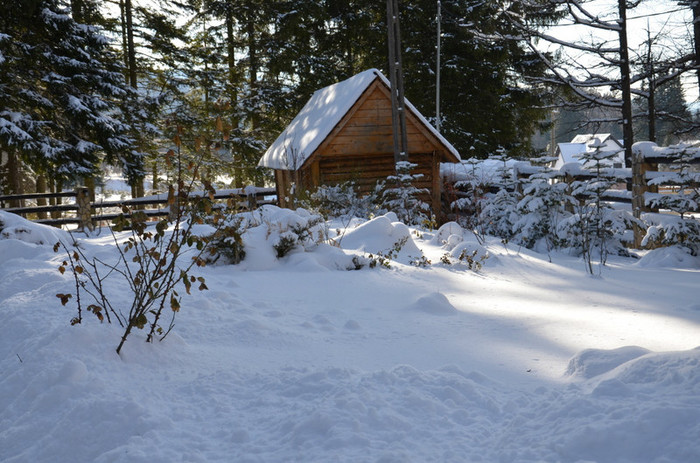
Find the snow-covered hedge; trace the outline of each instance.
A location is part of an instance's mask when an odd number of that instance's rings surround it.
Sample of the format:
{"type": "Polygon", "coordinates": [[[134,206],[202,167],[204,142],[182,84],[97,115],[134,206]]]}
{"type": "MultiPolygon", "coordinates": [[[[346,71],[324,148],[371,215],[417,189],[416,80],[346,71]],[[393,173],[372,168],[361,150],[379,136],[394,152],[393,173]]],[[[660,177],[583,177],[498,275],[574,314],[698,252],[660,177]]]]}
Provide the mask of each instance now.
{"type": "Polygon", "coordinates": [[[667,209],[677,213],[679,217],[664,218],[660,221],[649,216],[646,222],[633,218],[627,207],[618,207],[603,199],[614,185],[621,182],[621,169],[606,168],[606,159],[615,154],[594,146],[592,151],[583,155],[588,167],[566,164],[563,169],[566,174],[587,174],[593,177],[567,183],[559,180],[563,171],[555,171],[545,166],[502,159],[477,160],[471,159],[457,165],[443,164],[442,173],[451,188],[451,218],[463,226],[479,232],[500,237],[503,241],[544,252],[554,249],[565,249],[584,256],[598,255],[603,264],[608,254],[628,254],[627,248],[633,241],[633,227],[639,227],[648,232],[643,245],[651,248],[661,246],[680,246],[692,255],[697,255],[700,238],[700,223],[689,212],[697,209],[700,203],[699,174],[691,171],[689,162],[699,156],[699,149],[688,144],[662,148],[641,143],[638,147],[650,156],[665,156],[678,168],[676,172],[658,175],[649,184],[676,184],[680,193],[671,195],[657,195],[651,199],[650,205],[667,209]]]}

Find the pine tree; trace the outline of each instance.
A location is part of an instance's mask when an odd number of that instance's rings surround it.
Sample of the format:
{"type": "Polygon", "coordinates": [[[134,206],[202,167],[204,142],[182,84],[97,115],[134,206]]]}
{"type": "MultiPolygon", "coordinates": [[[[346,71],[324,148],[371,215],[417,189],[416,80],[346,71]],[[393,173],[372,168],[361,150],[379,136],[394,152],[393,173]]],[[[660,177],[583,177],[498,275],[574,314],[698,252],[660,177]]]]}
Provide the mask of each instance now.
{"type": "MultiPolygon", "coordinates": [[[[486,158],[504,148],[513,154],[526,154],[529,150],[531,137],[546,114],[541,108],[546,99],[543,88],[529,85],[521,79],[521,75],[542,73],[545,68],[534,60],[532,54],[515,41],[501,40],[497,36],[512,36],[512,26],[505,20],[497,2],[478,2],[466,0],[442,0],[441,76],[441,95],[449,95],[441,100],[441,131],[464,156],[486,158]]],[[[429,0],[412,0],[402,6],[402,38],[404,45],[405,94],[424,115],[435,115],[436,61],[436,2],[429,0]]],[[[515,2],[511,2],[508,12],[534,18],[554,17],[545,2],[539,2],[540,9],[532,7],[527,11],[513,11],[521,7],[515,2]]]]}
{"type": "Polygon", "coordinates": [[[128,135],[129,127],[119,120],[119,104],[129,93],[123,83],[122,75],[107,40],[96,27],[76,23],[65,0],[21,0],[20,5],[4,3],[0,6],[0,89],[0,149],[15,153],[38,174],[45,174],[60,182],[94,174],[103,158],[112,161],[128,153],[133,145],[128,135]]]}

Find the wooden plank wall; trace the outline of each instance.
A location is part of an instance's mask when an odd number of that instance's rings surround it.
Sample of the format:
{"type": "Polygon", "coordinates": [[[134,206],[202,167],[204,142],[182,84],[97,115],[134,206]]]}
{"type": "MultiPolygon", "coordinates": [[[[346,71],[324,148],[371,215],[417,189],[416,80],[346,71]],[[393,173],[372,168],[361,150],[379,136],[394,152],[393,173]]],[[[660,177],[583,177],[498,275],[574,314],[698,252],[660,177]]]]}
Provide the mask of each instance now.
{"type": "MultiPolygon", "coordinates": [[[[376,86],[358,108],[345,123],[339,131],[330,134],[330,139],[320,153],[321,157],[340,155],[361,154],[382,154],[393,153],[393,138],[390,99],[381,86],[376,86]]],[[[424,135],[416,125],[412,118],[407,118],[407,124],[408,152],[432,152],[437,148],[424,135]]]]}
{"type": "MultiPolygon", "coordinates": [[[[350,155],[321,158],[319,165],[320,177],[320,184],[332,185],[350,181],[354,183],[359,193],[367,193],[373,190],[378,181],[384,181],[389,176],[395,174],[393,152],[379,155],[350,155]]],[[[414,187],[427,189],[431,191],[433,187],[432,158],[432,152],[423,154],[409,154],[409,161],[418,165],[411,174],[423,174],[421,178],[413,183],[414,187]]],[[[430,201],[426,195],[425,201],[430,201]]]]}

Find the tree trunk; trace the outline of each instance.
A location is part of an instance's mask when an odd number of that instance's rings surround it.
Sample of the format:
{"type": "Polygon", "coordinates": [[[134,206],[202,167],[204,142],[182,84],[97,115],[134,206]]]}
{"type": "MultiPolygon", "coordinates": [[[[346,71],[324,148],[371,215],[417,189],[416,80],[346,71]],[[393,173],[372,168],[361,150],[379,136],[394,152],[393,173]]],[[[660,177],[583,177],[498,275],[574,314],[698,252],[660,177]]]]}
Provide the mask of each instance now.
{"type": "Polygon", "coordinates": [[[71,0],[71,9],[74,21],[83,25],[84,21],[84,10],[85,6],[84,4],[84,0],[71,0]]]}
{"type": "Polygon", "coordinates": [[[700,0],[695,0],[692,2],[693,21],[694,41],[695,57],[695,61],[697,68],[698,66],[697,72],[698,86],[700,90],[700,0]]]}
{"type": "MultiPolygon", "coordinates": [[[[11,149],[7,152],[8,158],[7,166],[9,194],[20,194],[24,193],[22,186],[22,180],[21,178],[22,174],[20,166],[20,162],[18,158],[15,150],[11,149]]],[[[9,202],[9,207],[23,207],[23,201],[19,200],[13,200],[9,202]]]]}
{"type": "Polygon", "coordinates": [[[631,167],[633,161],[632,156],[633,131],[632,122],[632,104],[630,74],[629,58],[627,34],[626,13],[626,0],[618,0],[619,14],[619,18],[620,68],[621,80],[622,102],[622,111],[623,137],[625,153],[625,163],[626,167],[631,167]]]}
{"type": "MultiPolygon", "coordinates": [[[[249,65],[249,83],[251,95],[253,98],[257,98],[258,83],[257,82],[258,65],[257,56],[257,47],[255,33],[255,25],[253,15],[254,6],[252,2],[248,2],[248,16],[246,19],[246,30],[248,43],[249,65]]],[[[252,106],[251,110],[250,127],[253,132],[258,128],[259,124],[258,109],[257,105],[251,102],[252,106]]]]}
{"type": "MultiPolygon", "coordinates": [[[[37,176],[36,183],[36,193],[47,193],[47,180],[45,174],[41,174],[37,176]]],[[[47,206],[47,198],[37,198],[37,206],[47,206]]],[[[46,212],[39,212],[37,216],[40,219],[47,219],[47,216],[46,212]]]]}
{"type": "MultiPolygon", "coordinates": [[[[238,129],[240,121],[237,116],[238,108],[237,100],[238,100],[237,86],[238,82],[238,71],[236,67],[235,54],[235,43],[234,20],[231,10],[227,8],[225,17],[227,36],[227,55],[229,96],[231,108],[231,125],[234,130],[238,129]]],[[[243,169],[241,165],[240,153],[233,153],[234,166],[234,174],[233,187],[238,188],[243,188],[243,169]]]]}
{"type": "Polygon", "coordinates": [[[132,88],[137,89],[136,57],[134,41],[134,37],[132,15],[132,0],[124,0],[124,8],[126,39],[127,48],[126,52],[128,67],[128,83],[132,88]]]}
{"type": "Polygon", "coordinates": [[[408,153],[406,129],[402,72],[401,53],[401,43],[399,17],[398,4],[397,0],[387,0],[388,49],[392,106],[393,143],[394,147],[394,159],[397,166],[401,162],[408,160],[408,153]]]}
{"type": "Polygon", "coordinates": [[[126,9],[125,5],[124,0],[119,0],[120,16],[121,24],[122,46],[122,51],[124,62],[124,73],[125,81],[128,85],[129,81],[129,65],[128,42],[126,22],[126,9]]]}
{"type": "MultiPolygon", "coordinates": [[[[633,156],[632,147],[634,140],[632,121],[632,104],[630,74],[628,42],[627,39],[627,30],[626,13],[627,5],[626,0],[618,0],[619,16],[620,67],[621,79],[622,103],[623,135],[625,158],[625,166],[632,169],[633,172],[640,169],[638,165],[639,160],[637,156],[633,156]]],[[[632,208],[634,217],[639,219],[645,203],[644,198],[643,185],[640,184],[640,176],[633,176],[633,180],[628,185],[628,189],[632,189],[632,208]]],[[[642,240],[642,231],[638,227],[634,227],[634,237],[635,245],[638,247],[642,240]]]]}

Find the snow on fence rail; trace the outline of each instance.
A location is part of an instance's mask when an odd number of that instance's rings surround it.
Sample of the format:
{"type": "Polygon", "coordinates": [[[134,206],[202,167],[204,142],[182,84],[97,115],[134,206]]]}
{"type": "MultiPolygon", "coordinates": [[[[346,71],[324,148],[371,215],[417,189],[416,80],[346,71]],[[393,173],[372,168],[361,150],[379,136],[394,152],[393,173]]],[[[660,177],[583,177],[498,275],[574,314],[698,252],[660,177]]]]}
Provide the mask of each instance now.
{"type": "MultiPolygon", "coordinates": [[[[168,216],[171,212],[170,206],[177,194],[173,192],[125,200],[111,201],[90,201],[90,189],[78,186],[75,190],[56,193],[43,193],[8,195],[0,195],[0,209],[20,215],[26,218],[28,214],[37,214],[39,218],[34,219],[33,222],[56,226],[71,224],[77,224],[79,229],[92,228],[93,222],[110,221],[119,217],[123,213],[107,212],[95,215],[94,210],[103,210],[133,206],[138,208],[139,212],[151,217],[168,216]],[[5,207],[14,201],[31,200],[61,199],[63,198],[74,198],[74,202],[67,204],[41,205],[22,207],[5,207]],[[143,206],[164,205],[165,207],[153,209],[144,209],[143,206]],[[75,217],[68,217],[63,214],[71,211],[75,212],[75,217]],[[44,218],[49,212],[53,218],[44,218]]],[[[243,188],[217,190],[213,196],[214,200],[236,200],[235,207],[239,209],[246,209],[251,210],[265,204],[276,204],[276,188],[249,187],[243,188]]],[[[208,196],[208,192],[200,191],[189,192],[188,198],[192,199],[208,196]]]]}

